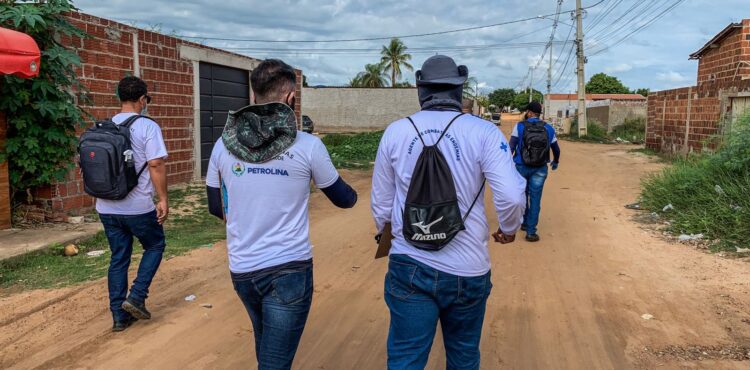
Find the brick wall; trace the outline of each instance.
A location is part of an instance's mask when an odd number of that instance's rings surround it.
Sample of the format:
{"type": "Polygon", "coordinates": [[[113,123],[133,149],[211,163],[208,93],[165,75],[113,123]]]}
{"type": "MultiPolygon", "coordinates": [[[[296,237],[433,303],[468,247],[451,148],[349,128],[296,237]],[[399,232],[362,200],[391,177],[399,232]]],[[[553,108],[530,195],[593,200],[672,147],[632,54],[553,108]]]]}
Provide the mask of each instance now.
{"type": "MultiPolygon", "coordinates": [[[[8,166],[7,161],[0,163],[0,230],[10,228],[11,224],[10,193],[9,188],[8,166]]],[[[0,110],[0,151],[3,150],[5,143],[7,126],[4,113],[0,110]]]]}
{"type": "MultiPolygon", "coordinates": [[[[193,179],[195,161],[193,157],[194,151],[193,129],[194,121],[194,94],[200,93],[193,90],[193,60],[181,59],[179,52],[180,44],[217,52],[232,57],[246,59],[249,70],[254,59],[152,32],[127,26],[120,23],[81,13],[70,13],[67,18],[73,25],[87,32],[92,37],[83,39],[74,38],[63,41],[70,47],[76,49],[82,60],[82,66],[78,71],[79,78],[89,90],[90,103],[81,106],[96,119],[108,118],[119,112],[120,105],[116,95],[116,85],[122,77],[135,74],[136,67],[140,68],[140,76],[149,84],[149,94],[154,98],[148,109],[148,115],[155,119],[161,127],[169,154],[167,161],[168,179],[170,185],[187,182],[193,179]],[[134,58],[134,44],[137,33],[138,62],[134,58]]],[[[48,219],[57,220],[68,214],[77,214],[94,206],[94,200],[85,194],[77,167],[62,182],[33,190],[37,204],[43,209],[48,219]]],[[[299,117],[301,109],[302,71],[297,71],[298,79],[296,111],[299,117]]]]}
{"type": "Polygon", "coordinates": [[[674,153],[698,151],[715,148],[719,141],[722,128],[723,109],[728,109],[730,96],[739,93],[750,92],[750,80],[726,80],[722,82],[707,82],[701,85],[651,93],[648,98],[648,117],[646,135],[646,146],[651,149],[666,153],[674,153]]]}
{"type": "Polygon", "coordinates": [[[698,77],[697,81],[699,86],[706,83],[715,82],[722,83],[735,80],[735,76],[741,76],[746,78],[750,78],[750,66],[742,62],[746,62],[750,63],[750,19],[746,19],[742,21],[742,26],[736,29],[722,39],[716,48],[710,48],[703,53],[700,58],[698,70],[698,77]]]}

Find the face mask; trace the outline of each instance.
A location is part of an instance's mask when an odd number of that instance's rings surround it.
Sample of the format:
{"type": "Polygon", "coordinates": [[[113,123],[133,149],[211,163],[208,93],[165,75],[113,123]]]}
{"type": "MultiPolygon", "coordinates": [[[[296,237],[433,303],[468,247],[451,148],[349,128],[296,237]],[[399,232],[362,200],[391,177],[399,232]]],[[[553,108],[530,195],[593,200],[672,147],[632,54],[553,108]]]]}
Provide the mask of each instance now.
{"type": "Polygon", "coordinates": [[[140,115],[148,115],[148,105],[146,104],[145,103],[141,111],[140,115]]]}

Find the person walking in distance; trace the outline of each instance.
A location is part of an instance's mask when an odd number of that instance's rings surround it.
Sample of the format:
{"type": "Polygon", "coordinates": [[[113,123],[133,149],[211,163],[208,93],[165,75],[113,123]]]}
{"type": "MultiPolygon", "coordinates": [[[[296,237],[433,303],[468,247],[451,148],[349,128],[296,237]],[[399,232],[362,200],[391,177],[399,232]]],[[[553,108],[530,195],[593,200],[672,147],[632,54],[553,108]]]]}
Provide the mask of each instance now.
{"type": "Polygon", "coordinates": [[[468,76],[468,69],[446,56],[438,55],[427,59],[415,76],[422,111],[388,125],[379,146],[373,176],[371,207],[380,239],[390,231],[393,237],[385,283],[385,301],[390,311],[390,324],[387,346],[389,369],[423,369],[427,363],[438,321],[441,325],[448,369],[478,369],[480,361],[479,346],[487,298],[492,288],[488,242],[489,233],[484,204],[484,181],[488,181],[501,228],[493,236],[498,243],[512,243],[523,219],[525,181],[514,168],[508,144],[502,134],[492,123],[462,112],[462,87],[468,76]]]}
{"type": "Polygon", "coordinates": [[[298,131],[294,109],[296,78],[294,69],[280,60],[270,59],[262,62],[250,73],[255,104],[230,113],[222,138],[216,142],[210,158],[206,180],[209,209],[210,213],[226,221],[229,268],[234,288],[249,314],[254,330],[256,357],[259,369],[290,369],[308,317],[313,295],[313,277],[312,248],[309,238],[308,203],[311,179],[334,204],[341,208],[352,208],[357,200],[357,194],[339,175],[322,141],[313,135],[298,131]]]}
{"type": "Polygon", "coordinates": [[[526,195],[527,199],[522,228],[527,233],[525,240],[531,242],[536,242],[540,240],[537,229],[541,207],[541,201],[543,189],[548,173],[548,164],[554,172],[559,166],[561,152],[554,128],[539,118],[542,111],[542,105],[537,102],[530,102],[527,107],[524,121],[517,123],[511,134],[510,145],[513,151],[515,164],[518,171],[527,181],[526,195]],[[550,162],[550,151],[554,154],[554,159],[550,162]]]}
{"type": "Polygon", "coordinates": [[[131,76],[121,80],[116,88],[121,102],[121,112],[108,121],[99,122],[82,135],[79,147],[81,154],[81,168],[86,191],[96,197],[96,207],[112,252],[108,275],[110,308],[114,319],[113,331],[123,331],[138,319],[150,319],[151,315],[145,304],[152,281],[160,265],[166,244],[163,226],[169,213],[166,160],[167,151],[159,125],[153,120],[144,115],[151,100],[147,90],[147,84],[139,78],[131,76]],[[131,261],[134,237],[140,241],[144,249],[135,279],[128,294],[128,272],[131,261]],[[119,150],[109,156],[104,148],[126,144],[121,154],[119,150]],[[106,169],[114,161],[122,161],[122,166],[117,172],[106,169]],[[124,136],[123,141],[112,143],[106,141],[114,135],[124,136]],[[106,177],[113,173],[124,173],[126,177],[106,177]],[[158,198],[157,204],[153,202],[154,191],[158,198]],[[111,130],[109,134],[102,135],[101,131],[111,130]]]}

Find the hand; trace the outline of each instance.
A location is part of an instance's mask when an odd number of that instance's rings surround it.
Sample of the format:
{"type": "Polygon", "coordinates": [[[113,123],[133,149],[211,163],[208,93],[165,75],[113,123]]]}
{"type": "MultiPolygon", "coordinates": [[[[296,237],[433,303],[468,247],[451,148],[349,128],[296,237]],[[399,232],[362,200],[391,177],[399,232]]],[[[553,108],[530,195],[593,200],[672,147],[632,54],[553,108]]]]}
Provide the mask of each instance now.
{"type": "Polygon", "coordinates": [[[504,233],[500,230],[499,230],[493,234],[492,235],[497,243],[506,244],[508,244],[514,242],[515,238],[515,234],[509,235],[504,233]]]}
{"type": "Polygon", "coordinates": [[[165,199],[166,200],[161,200],[157,203],[156,207],[157,215],[157,220],[160,225],[163,225],[165,221],[166,221],[168,217],[169,211],[168,201],[165,199]]]}
{"type": "Polygon", "coordinates": [[[558,169],[559,163],[554,161],[551,164],[551,169],[554,171],[558,169]]]}
{"type": "Polygon", "coordinates": [[[382,236],[382,233],[378,233],[374,238],[377,243],[379,244],[381,240],[382,236]]]}

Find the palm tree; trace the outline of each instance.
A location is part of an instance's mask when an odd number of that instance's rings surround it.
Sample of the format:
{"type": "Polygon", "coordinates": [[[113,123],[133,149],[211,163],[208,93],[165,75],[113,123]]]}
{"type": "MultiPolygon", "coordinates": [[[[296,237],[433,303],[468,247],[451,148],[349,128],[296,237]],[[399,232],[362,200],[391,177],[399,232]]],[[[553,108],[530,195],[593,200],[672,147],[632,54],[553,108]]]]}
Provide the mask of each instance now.
{"type": "Polygon", "coordinates": [[[391,78],[391,87],[396,87],[396,80],[402,76],[402,68],[412,71],[413,67],[407,62],[412,59],[410,54],[406,53],[407,48],[401,40],[397,38],[392,38],[389,45],[383,45],[381,52],[381,62],[385,70],[390,70],[391,78]]]}
{"type": "Polygon", "coordinates": [[[473,98],[477,96],[478,94],[476,87],[478,83],[477,79],[473,77],[469,77],[464,83],[463,88],[463,97],[466,98],[473,98]]]}
{"type": "Polygon", "coordinates": [[[367,64],[365,67],[365,71],[361,72],[354,78],[352,82],[357,82],[358,87],[378,88],[383,87],[388,83],[384,75],[384,69],[382,64],[367,64]]]}

